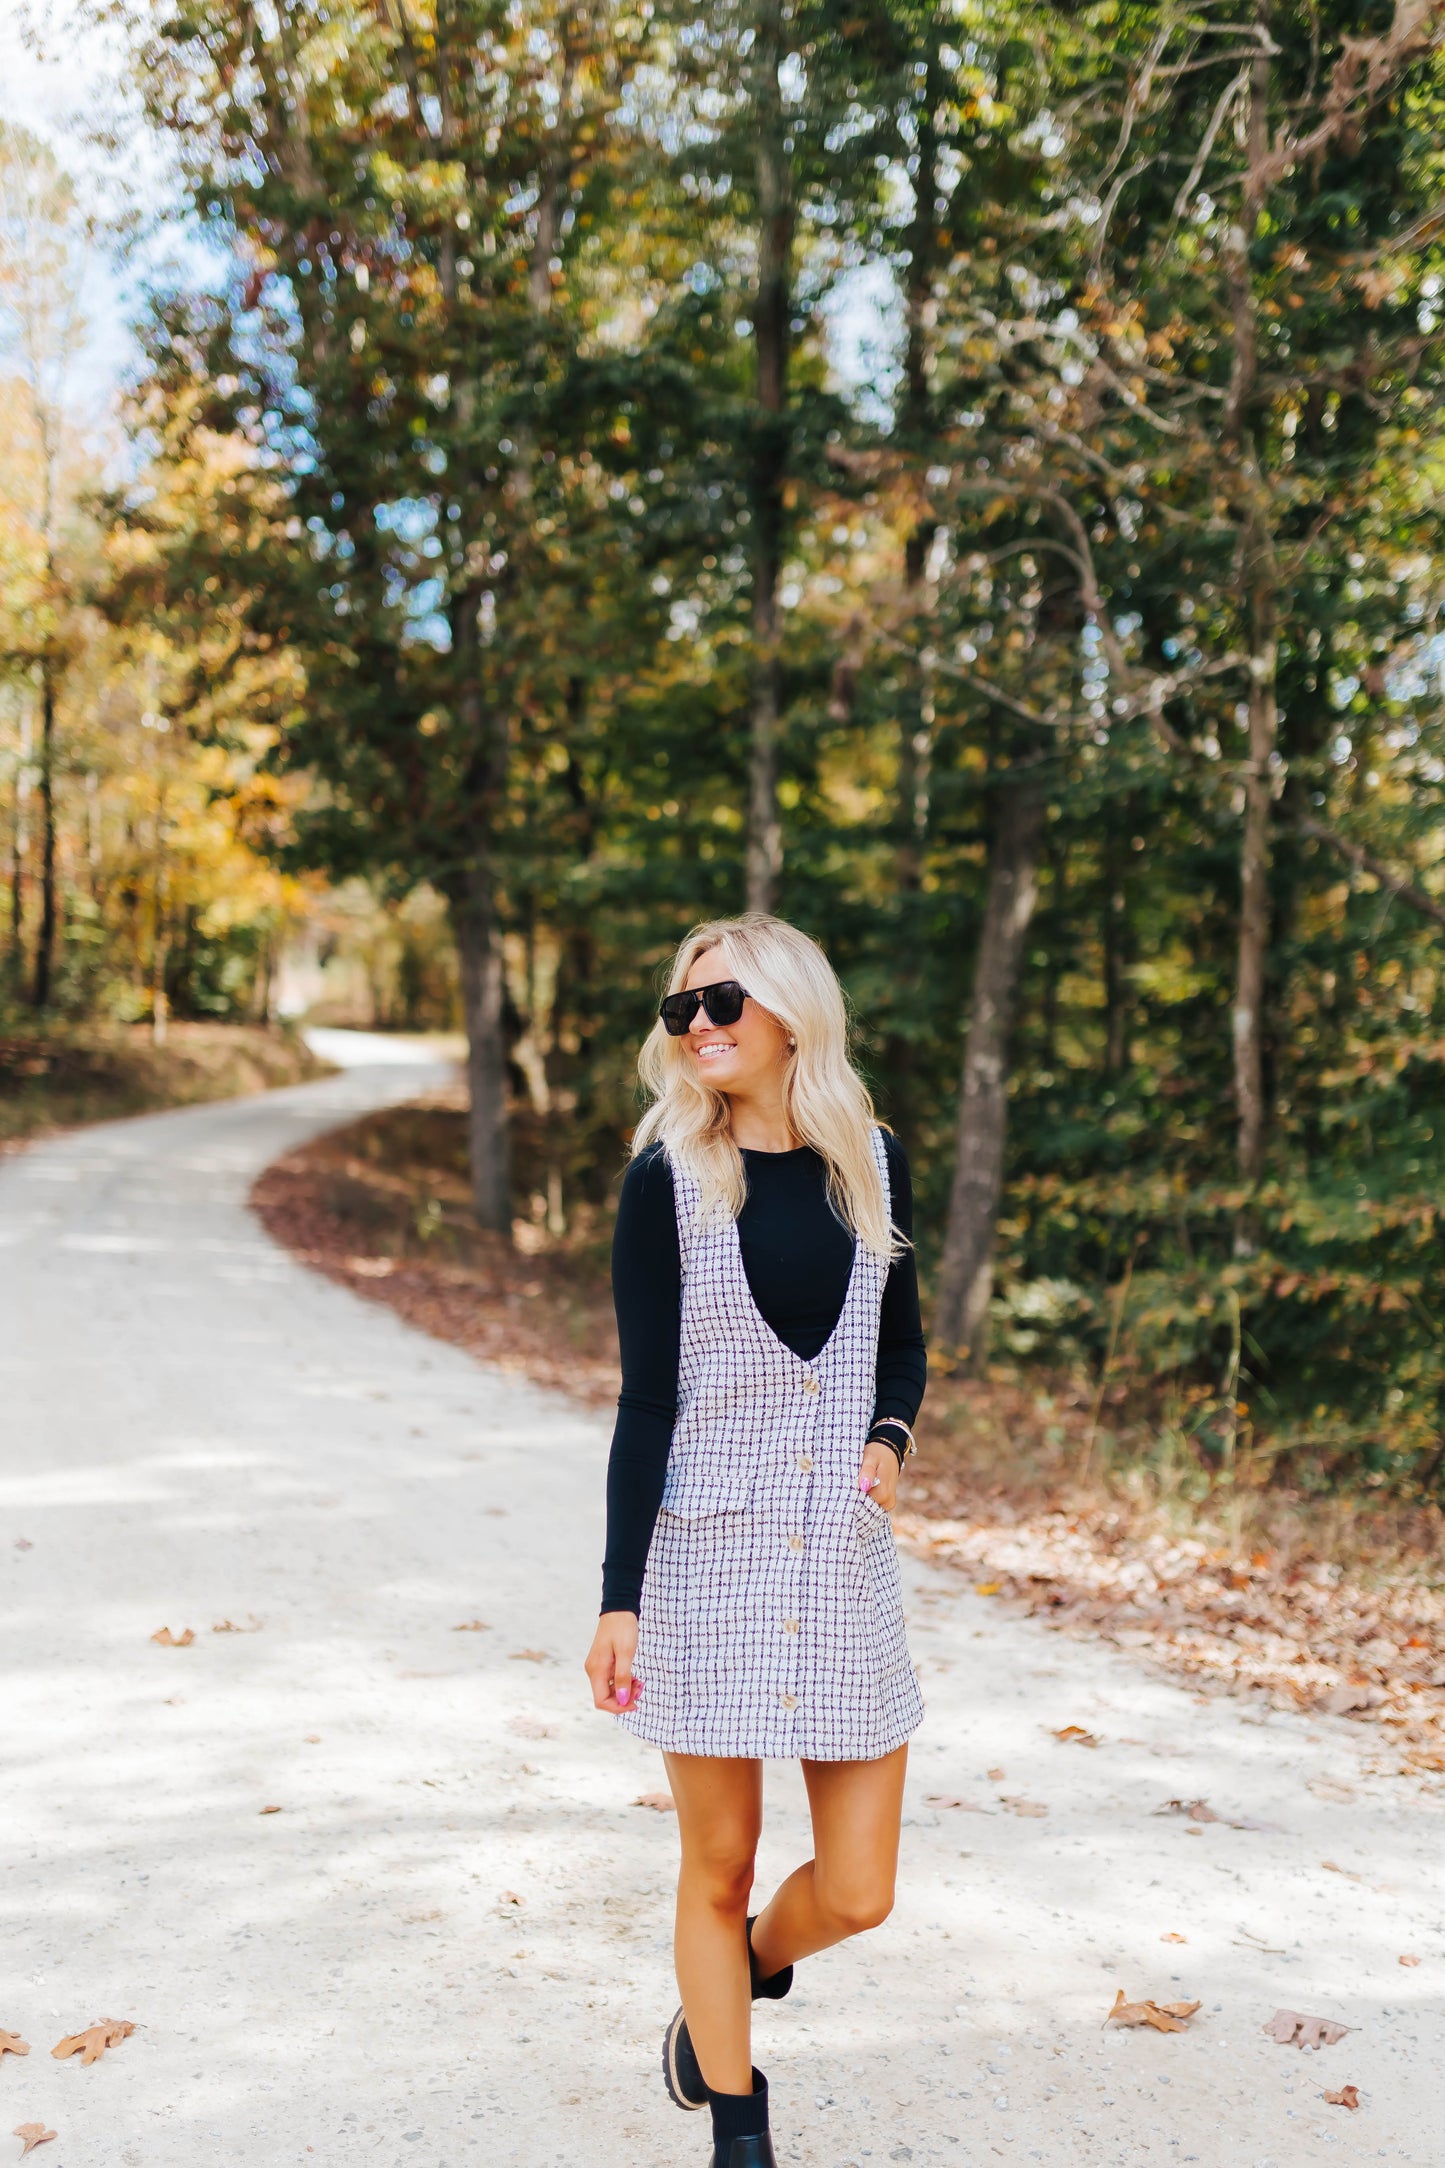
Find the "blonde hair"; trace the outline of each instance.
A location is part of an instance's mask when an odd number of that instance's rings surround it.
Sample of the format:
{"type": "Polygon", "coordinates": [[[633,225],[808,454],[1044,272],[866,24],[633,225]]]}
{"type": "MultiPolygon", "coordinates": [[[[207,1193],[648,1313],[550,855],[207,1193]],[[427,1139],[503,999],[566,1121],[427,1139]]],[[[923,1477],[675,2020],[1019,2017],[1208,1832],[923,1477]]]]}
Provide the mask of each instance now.
{"type": "MultiPolygon", "coordinates": [[[[792,1134],[818,1152],[826,1167],[828,1200],[839,1218],[868,1250],[890,1259],[908,1245],[890,1221],[887,1197],[870,1141],[875,1118],[871,1096],[849,1058],[847,1013],[842,989],[822,947],[798,929],[769,914],[749,913],[696,925],[678,947],[667,981],[666,992],[682,991],[697,959],[715,948],[724,951],[731,975],[784,1027],[792,1043],[786,1058],[782,1086],[785,1114],[792,1134]]],[[[743,1159],[732,1137],[728,1096],[711,1086],[689,1058],[682,1039],[670,1037],[659,1018],[639,1052],[639,1075],[651,1099],[632,1136],[633,1155],[657,1141],[699,1186],[701,1222],[722,1209],[736,1219],[747,1197],[743,1159]]]]}

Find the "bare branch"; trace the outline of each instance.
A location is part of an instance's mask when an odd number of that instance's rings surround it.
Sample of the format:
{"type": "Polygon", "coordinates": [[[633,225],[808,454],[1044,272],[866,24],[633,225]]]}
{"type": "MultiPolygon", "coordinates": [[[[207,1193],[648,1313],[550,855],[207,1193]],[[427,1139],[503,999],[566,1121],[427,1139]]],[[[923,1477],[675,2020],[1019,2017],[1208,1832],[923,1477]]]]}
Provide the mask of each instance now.
{"type": "Polygon", "coordinates": [[[1343,836],[1312,816],[1302,816],[1293,823],[1297,832],[1324,845],[1358,870],[1369,874],[1390,894],[1421,916],[1445,928],[1445,904],[1416,885],[1408,876],[1393,868],[1356,842],[1343,836]]]}

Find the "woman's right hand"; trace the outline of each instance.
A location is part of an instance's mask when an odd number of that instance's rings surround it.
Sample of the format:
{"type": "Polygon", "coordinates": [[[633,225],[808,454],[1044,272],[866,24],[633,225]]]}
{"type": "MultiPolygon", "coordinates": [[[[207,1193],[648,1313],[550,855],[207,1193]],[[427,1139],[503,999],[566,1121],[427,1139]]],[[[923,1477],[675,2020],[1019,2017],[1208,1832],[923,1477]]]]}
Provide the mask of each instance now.
{"type": "Polygon", "coordinates": [[[615,1611],[601,1614],[585,1668],[592,1689],[595,1707],[607,1713],[617,1714],[635,1705],[643,1689],[643,1681],[632,1676],[638,1639],[638,1620],[635,1612],[615,1611]]]}

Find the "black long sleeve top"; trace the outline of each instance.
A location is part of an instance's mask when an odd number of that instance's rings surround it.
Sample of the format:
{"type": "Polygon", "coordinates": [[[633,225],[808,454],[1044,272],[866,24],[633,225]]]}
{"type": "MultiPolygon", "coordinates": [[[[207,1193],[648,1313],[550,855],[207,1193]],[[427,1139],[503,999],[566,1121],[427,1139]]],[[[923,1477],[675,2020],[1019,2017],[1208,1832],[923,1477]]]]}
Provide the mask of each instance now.
{"type": "MultiPolygon", "coordinates": [[[[621,1354],[622,1384],[607,1473],[607,1528],[602,1610],[638,1610],[646,1560],[660,1505],[677,1406],[680,1338],[681,1268],[671,1168],[661,1147],[653,1145],[630,1163],[623,1181],[612,1249],[612,1280],[621,1354]]],[[[817,1356],[838,1323],[851,1274],[855,1242],[826,1199],[826,1163],[810,1146],[779,1153],[742,1150],[749,1194],[737,1221],[741,1253],[749,1288],[767,1325],[802,1359],[817,1356]]],[[[891,1263],[882,1297],[874,1414],[914,1422],[926,1387],[926,1358],[914,1255],[910,1248],[891,1263]]],[[[906,1237],[912,1234],[912,1190],[907,1158],[896,1138],[884,1131],[894,1222],[906,1237]]]]}

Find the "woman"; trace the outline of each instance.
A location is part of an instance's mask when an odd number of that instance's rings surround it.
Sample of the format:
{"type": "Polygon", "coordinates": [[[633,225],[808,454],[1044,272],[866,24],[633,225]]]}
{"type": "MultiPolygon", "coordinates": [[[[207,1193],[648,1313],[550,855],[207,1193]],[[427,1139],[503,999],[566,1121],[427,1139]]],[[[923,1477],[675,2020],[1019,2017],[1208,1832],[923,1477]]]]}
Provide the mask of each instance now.
{"type": "Polygon", "coordinates": [[[610,1460],[602,1614],[586,1665],[596,1705],[663,1750],[682,1839],[674,1953],[682,2003],[664,2038],[664,2075],[678,2106],[712,2110],[714,2168],[773,2168],[766,2080],[751,2062],[750,2002],[786,1995],[796,1961],[884,1920],[892,1906],[908,1739],[923,1710],[904,1635],[898,1570],[889,1520],[925,1379],[905,1156],[874,1120],[868,1092],[849,1061],[842,990],[818,945],[782,920],[754,914],[698,926],[682,944],[639,1068],[653,1100],[638,1126],[620,1201],[612,1264],[624,1380],[610,1460]],[[761,1820],[763,1759],[801,1760],[816,1848],[754,1919],[746,1914],[761,1820]]]}

